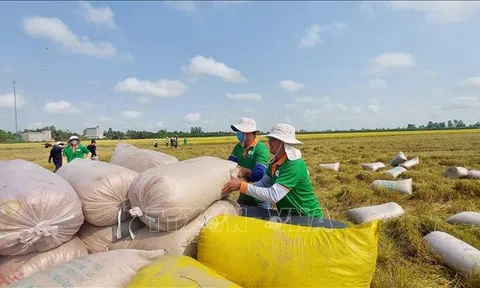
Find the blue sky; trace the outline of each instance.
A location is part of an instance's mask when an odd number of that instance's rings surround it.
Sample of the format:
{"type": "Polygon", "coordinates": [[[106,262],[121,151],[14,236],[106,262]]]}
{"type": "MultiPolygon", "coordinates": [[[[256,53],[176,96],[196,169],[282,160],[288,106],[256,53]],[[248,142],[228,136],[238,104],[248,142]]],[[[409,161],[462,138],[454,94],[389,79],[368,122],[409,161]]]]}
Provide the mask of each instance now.
{"type": "Polygon", "coordinates": [[[192,126],[202,126],[204,130],[226,130],[241,117],[254,117],[260,129],[267,130],[276,122],[292,123],[297,129],[343,129],[405,126],[409,123],[421,124],[457,118],[469,123],[480,121],[480,39],[474,31],[480,31],[480,2],[257,2],[253,1],[183,2],[126,2],[0,2],[0,33],[2,40],[0,55],[0,129],[15,130],[12,94],[12,80],[17,82],[19,129],[34,128],[51,125],[80,132],[86,127],[97,125],[122,130],[132,129],[156,131],[161,128],[187,130],[192,126]]]}

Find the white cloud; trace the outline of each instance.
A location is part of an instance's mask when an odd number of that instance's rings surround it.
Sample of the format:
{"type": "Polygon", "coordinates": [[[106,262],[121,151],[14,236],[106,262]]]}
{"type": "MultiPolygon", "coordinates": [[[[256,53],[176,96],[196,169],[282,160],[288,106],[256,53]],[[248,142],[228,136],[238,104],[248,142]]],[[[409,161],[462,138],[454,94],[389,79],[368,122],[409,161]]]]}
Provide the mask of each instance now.
{"type": "Polygon", "coordinates": [[[167,123],[163,121],[160,121],[156,123],[156,126],[159,128],[165,128],[167,123]]]}
{"type": "Polygon", "coordinates": [[[370,104],[369,106],[368,104],[368,109],[376,113],[378,113],[380,110],[380,106],[376,104],[370,104]]]}
{"type": "Polygon", "coordinates": [[[330,101],[331,100],[327,97],[317,98],[319,97],[313,97],[307,96],[309,97],[299,97],[295,98],[295,102],[302,103],[326,103],[330,101]]]}
{"type": "Polygon", "coordinates": [[[126,118],[127,119],[137,119],[142,117],[143,116],[143,112],[132,110],[126,110],[121,113],[122,117],[126,118]]]}
{"type": "Polygon", "coordinates": [[[227,93],[227,97],[233,100],[245,100],[256,101],[260,101],[263,99],[261,95],[256,93],[227,93]]]}
{"type": "Polygon", "coordinates": [[[400,69],[407,69],[415,66],[416,65],[414,57],[411,54],[402,52],[392,52],[388,53],[385,53],[374,58],[369,60],[370,66],[366,71],[372,74],[382,73],[389,70],[400,69]]]}
{"type": "Polygon", "coordinates": [[[150,97],[145,96],[141,96],[136,99],[141,103],[146,104],[146,103],[150,103],[151,99],[150,97]]]}
{"type": "Polygon", "coordinates": [[[88,84],[91,85],[100,85],[100,82],[98,81],[92,80],[88,80],[88,84]]]}
{"type": "Polygon", "coordinates": [[[426,70],[419,72],[419,76],[434,77],[438,75],[438,73],[436,71],[432,70],[426,70]]]}
{"type": "Polygon", "coordinates": [[[305,30],[304,35],[300,42],[300,47],[303,48],[311,48],[316,47],[318,43],[320,43],[321,39],[320,38],[320,33],[322,30],[321,26],[317,24],[314,24],[305,30]]]}
{"type": "Polygon", "coordinates": [[[114,20],[114,14],[110,7],[95,8],[89,3],[84,1],[80,1],[79,4],[80,8],[80,12],[88,23],[93,23],[99,25],[105,25],[110,28],[113,29],[117,27],[114,20]]]}
{"type": "Polygon", "coordinates": [[[80,37],[74,34],[67,25],[57,18],[38,17],[34,16],[35,17],[29,17],[24,19],[23,28],[26,34],[33,37],[40,37],[47,38],[53,42],[61,45],[69,49],[74,53],[104,58],[112,56],[116,54],[116,49],[110,42],[103,42],[93,43],[88,37],[80,37]]]}
{"type": "Polygon", "coordinates": [[[135,58],[131,53],[127,52],[124,53],[123,54],[122,52],[121,57],[124,61],[131,62],[135,60],[135,58]]]}
{"type": "Polygon", "coordinates": [[[246,108],[245,111],[247,113],[255,113],[255,110],[251,108],[246,108]]]}
{"type": "Polygon", "coordinates": [[[198,113],[194,113],[186,114],[184,117],[184,119],[188,122],[196,122],[200,121],[200,117],[201,119],[200,113],[196,112],[198,113]]]}
{"type": "Polygon", "coordinates": [[[475,109],[477,110],[480,109],[480,97],[478,96],[460,96],[456,97],[450,98],[444,106],[446,110],[454,109],[458,110],[475,109]]]}
{"type": "Polygon", "coordinates": [[[369,82],[369,87],[373,89],[383,89],[387,87],[387,82],[385,80],[379,79],[375,79],[369,82]]]}
{"type": "Polygon", "coordinates": [[[51,102],[47,103],[44,107],[44,109],[47,113],[58,114],[66,115],[81,114],[83,113],[83,111],[69,102],[65,101],[61,101],[55,102],[51,102]]]}
{"type": "Polygon", "coordinates": [[[181,81],[177,80],[173,80],[163,79],[153,82],[146,80],[139,80],[133,77],[131,77],[117,83],[115,87],[115,91],[122,92],[126,92],[149,95],[161,97],[177,97],[182,95],[188,92],[187,86],[181,81]]]}
{"type": "Polygon", "coordinates": [[[35,129],[42,128],[46,126],[49,126],[41,122],[34,122],[32,123],[28,123],[27,126],[28,129],[35,129]]]}
{"type": "MultiPolygon", "coordinates": [[[[0,94],[0,108],[12,108],[12,110],[15,106],[14,96],[13,93],[7,93],[3,94],[0,94]]],[[[26,103],[26,102],[25,98],[21,95],[17,93],[16,96],[16,102],[17,108],[22,108],[26,103]]]]}
{"type": "Polygon", "coordinates": [[[378,104],[380,101],[379,99],[375,98],[369,98],[367,99],[368,103],[374,104],[378,104]]]}
{"type": "Polygon", "coordinates": [[[409,68],[415,66],[415,62],[414,58],[411,54],[407,53],[399,52],[392,52],[390,53],[385,53],[374,58],[371,61],[373,65],[379,68],[409,68]]]}
{"type": "Polygon", "coordinates": [[[466,21],[472,17],[472,15],[480,10],[480,2],[474,1],[391,1],[386,5],[394,11],[405,10],[410,10],[424,14],[427,21],[434,23],[457,23],[466,21]]]}
{"type": "Polygon", "coordinates": [[[165,4],[171,8],[175,9],[175,10],[183,12],[190,13],[194,12],[196,10],[196,6],[195,1],[165,1],[165,4]]]}
{"type": "Polygon", "coordinates": [[[478,77],[471,77],[459,83],[459,85],[461,88],[470,89],[480,89],[480,76],[476,76],[478,77]]]}
{"type": "Polygon", "coordinates": [[[304,87],[305,86],[301,83],[296,82],[292,80],[284,80],[279,82],[280,87],[290,92],[297,92],[303,89],[304,87]]]}
{"type": "Polygon", "coordinates": [[[238,71],[232,68],[221,62],[219,62],[212,58],[208,58],[198,55],[190,60],[190,64],[188,68],[183,70],[191,76],[198,76],[205,75],[218,77],[222,79],[227,82],[234,83],[242,83],[247,82],[247,79],[238,71]]]}
{"type": "Polygon", "coordinates": [[[300,42],[299,46],[304,49],[313,48],[317,46],[317,45],[321,43],[321,38],[320,36],[322,32],[327,31],[333,31],[331,32],[341,31],[346,28],[347,24],[342,22],[334,22],[330,25],[326,26],[321,26],[318,24],[314,24],[309,27],[304,31],[304,35],[300,42]]]}
{"type": "Polygon", "coordinates": [[[0,73],[9,73],[13,72],[13,68],[10,66],[2,66],[4,67],[0,67],[0,73]]]}
{"type": "Polygon", "coordinates": [[[98,115],[96,118],[97,121],[102,122],[107,122],[112,121],[112,118],[104,115],[98,115]]]}

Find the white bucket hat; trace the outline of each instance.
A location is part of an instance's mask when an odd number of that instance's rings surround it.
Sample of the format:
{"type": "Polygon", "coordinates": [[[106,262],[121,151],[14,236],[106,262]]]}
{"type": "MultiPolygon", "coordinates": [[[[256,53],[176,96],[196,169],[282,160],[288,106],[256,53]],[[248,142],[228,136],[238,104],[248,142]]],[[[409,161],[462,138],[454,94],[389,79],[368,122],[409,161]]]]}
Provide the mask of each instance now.
{"type": "Polygon", "coordinates": [[[244,133],[250,133],[259,131],[256,126],[256,122],[253,119],[249,118],[241,118],[239,122],[237,124],[233,125],[231,125],[231,129],[236,132],[239,131],[243,132],[244,133]]]}
{"type": "Polygon", "coordinates": [[[303,145],[303,143],[295,138],[295,128],[288,124],[280,123],[274,125],[269,133],[264,137],[278,139],[284,143],[285,151],[289,160],[296,160],[301,158],[301,151],[293,146],[296,145],[303,145]]]}
{"type": "Polygon", "coordinates": [[[79,140],[78,136],[73,135],[74,136],[72,136],[69,138],[69,142],[73,140],[77,140],[78,141],[79,140]]]}

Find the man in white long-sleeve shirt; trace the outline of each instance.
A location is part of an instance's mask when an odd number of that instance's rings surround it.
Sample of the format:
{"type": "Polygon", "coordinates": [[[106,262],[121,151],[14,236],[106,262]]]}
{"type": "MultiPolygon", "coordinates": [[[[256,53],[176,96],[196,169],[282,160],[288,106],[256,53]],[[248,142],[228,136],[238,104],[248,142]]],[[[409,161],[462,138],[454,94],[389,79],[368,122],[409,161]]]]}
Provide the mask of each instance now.
{"type": "Polygon", "coordinates": [[[286,124],[276,124],[266,137],[270,138],[268,142],[270,151],[275,156],[270,162],[267,171],[261,180],[254,183],[250,183],[238,178],[234,178],[227,182],[223,188],[222,192],[226,194],[231,192],[240,190],[240,192],[260,200],[275,204],[280,215],[305,216],[316,218],[323,218],[323,213],[318,200],[314,193],[310,180],[305,162],[301,157],[301,152],[293,146],[304,144],[295,138],[295,130],[293,126],[286,124]]]}

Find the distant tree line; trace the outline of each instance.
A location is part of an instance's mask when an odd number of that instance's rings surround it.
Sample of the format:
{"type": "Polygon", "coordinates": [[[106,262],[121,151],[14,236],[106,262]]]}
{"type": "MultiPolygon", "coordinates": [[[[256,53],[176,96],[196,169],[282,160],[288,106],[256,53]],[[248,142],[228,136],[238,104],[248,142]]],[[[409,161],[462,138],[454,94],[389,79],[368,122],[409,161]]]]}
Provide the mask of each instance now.
{"type": "MultiPolygon", "coordinates": [[[[156,132],[146,131],[127,130],[126,132],[116,131],[109,127],[104,133],[105,138],[118,140],[123,139],[159,139],[169,137],[205,137],[228,136],[234,135],[233,131],[204,132],[201,127],[191,127],[189,132],[179,131],[169,131],[162,129],[156,132]]],[[[461,120],[454,119],[446,122],[436,122],[430,121],[425,125],[408,124],[406,127],[365,129],[335,130],[309,131],[301,129],[297,132],[298,134],[319,133],[335,133],[358,132],[393,131],[437,130],[448,129],[480,129],[480,122],[468,125],[461,120]]],[[[54,125],[36,129],[26,129],[22,132],[38,132],[48,130],[52,131],[52,138],[56,141],[66,141],[70,136],[75,135],[86,140],[82,135],[71,131],[58,129],[54,125]]],[[[0,142],[22,142],[21,135],[6,131],[0,129],[0,142]]]]}

